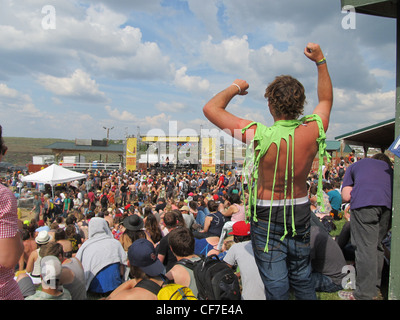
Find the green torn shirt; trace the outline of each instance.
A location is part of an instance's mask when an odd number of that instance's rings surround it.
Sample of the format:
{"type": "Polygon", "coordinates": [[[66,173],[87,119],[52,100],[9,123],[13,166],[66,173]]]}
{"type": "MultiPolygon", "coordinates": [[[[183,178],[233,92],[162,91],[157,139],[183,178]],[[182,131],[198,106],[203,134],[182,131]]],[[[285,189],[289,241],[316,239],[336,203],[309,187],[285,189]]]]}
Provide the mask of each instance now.
{"type": "MultiPolygon", "coordinates": [[[[326,136],[321,118],[316,114],[303,117],[299,120],[280,120],[275,122],[273,126],[269,127],[254,121],[241,130],[243,135],[252,125],[258,125],[253,139],[247,148],[246,155],[243,167],[243,174],[247,181],[249,192],[249,198],[246,210],[246,219],[248,222],[252,214],[253,208],[253,220],[257,222],[256,206],[257,200],[258,170],[260,161],[267,152],[272,144],[277,145],[277,151],[271,198],[270,211],[266,246],[264,251],[268,252],[268,244],[271,220],[272,202],[273,201],[280,146],[282,140],[286,141],[289,150],[290,136],[292,141],[291,178],[291,193],[293,202],[294,180],[294,147],[295,143],[294,134],[296,128],[303,124],[313,121],[317,121],[319,132],[319,136],[316,140],[318,145],[319,163],[319,173],[317,199],[318,204],[324,207],[323,199],[322,180],[322,167],[325,156],[329,162],[331,158],[330,154],[326,150],[326,136]],[[255,141],[258,145],[254,148],[255,141]]],[[[285,231],[281,241],[285,238],[288,233],[286,223],[286,205],[288,185],[289,161],[289,152],[287,152],[286,162],[284,192],[284,219],[285,231]]],[[[291,206],[293,237],[296,233],[294,218],[294,205],[291,206]]]]}

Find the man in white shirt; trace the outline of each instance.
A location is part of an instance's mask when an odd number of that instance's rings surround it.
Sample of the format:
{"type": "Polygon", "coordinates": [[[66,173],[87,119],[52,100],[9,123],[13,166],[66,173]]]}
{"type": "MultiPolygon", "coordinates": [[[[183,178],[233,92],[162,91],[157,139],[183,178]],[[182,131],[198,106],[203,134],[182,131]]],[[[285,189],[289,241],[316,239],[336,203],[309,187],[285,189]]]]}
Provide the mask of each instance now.
{"type": "Polygon", "coordinates": [[[252,246],[250,239],[250,224],[248,224],[244,221],[238,221],[233,226],[230,235],[234,235],[235,244],[229,249],[223,260],[231,266],[237,265],[239,269],[242,282],[242,300],[266,300],[264,285],[259,273],[259,271],[254,258],[252,246]]]}

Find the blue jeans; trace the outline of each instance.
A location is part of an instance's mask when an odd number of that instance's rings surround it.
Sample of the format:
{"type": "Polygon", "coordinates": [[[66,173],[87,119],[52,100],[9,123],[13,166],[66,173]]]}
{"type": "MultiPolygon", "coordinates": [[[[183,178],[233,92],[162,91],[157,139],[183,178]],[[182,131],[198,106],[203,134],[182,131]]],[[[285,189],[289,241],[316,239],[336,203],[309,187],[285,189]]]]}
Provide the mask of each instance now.
{"type": "Polygon", "coordinates": [[[327,292],[329,293],[336,292],[343,289],[342,285],[338,285],[333,282],[331,278],[318,272],[312,272],[312,277],[315,289],[318,292],[327,292]]]}
{"type": "Polygon", "coordinates": [[[266,294],[268,300],[288,300],[290,287],[294,290],[295,298],[301,300],[316,300],[316,295],[314,286],[311,275],[312,270],[310,256],[310,225],[302,227],[297,227],[297,235],[293,238],[291,230],[282,241],[280,240],[284,233],[284,225],[270,223],[270,236],[268,246],[268,252],[265,251],[268,229],[268,221],[260,220],[259,218],[258,222],[251,221],[251,226],[252,244],[255,258],[260,274],[265,286],[266,294]]]}

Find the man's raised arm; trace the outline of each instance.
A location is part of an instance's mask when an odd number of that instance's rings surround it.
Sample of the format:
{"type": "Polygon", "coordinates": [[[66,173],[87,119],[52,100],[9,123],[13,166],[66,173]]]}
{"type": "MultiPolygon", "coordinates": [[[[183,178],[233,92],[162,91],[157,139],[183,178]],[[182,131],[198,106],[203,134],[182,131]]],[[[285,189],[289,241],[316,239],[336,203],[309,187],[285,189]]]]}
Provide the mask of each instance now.
{"type": "Polygon", "coordinates": [[[333,102],[333,91],[331,79],[328,70],[326,60],[319,45],[313,43],[309,43],[305,49],[304,53],[308,58],[316,63],[318,70],[318,96],[319,102],[315,109],[313,113],[317,114],[321,117],[324,127],[325,131],[327,131],[333,102]]]}
{"type": "MultiPolygon", "coordinates": [[[[236,130],[241,129],[251,122],[251,121],[239,118],[226,110],[226,108],[232,99],[237,95],[247,95],[249,86],[247,82],[243,80],[237,79],[228,87],[214,96],[203,108],[203,112],[207,119],[215,125],[222,130],[229,130],[232,136],[234,136],[236,130]]],[[[241,139],[245,141],[244,137],[241,139]]]]}

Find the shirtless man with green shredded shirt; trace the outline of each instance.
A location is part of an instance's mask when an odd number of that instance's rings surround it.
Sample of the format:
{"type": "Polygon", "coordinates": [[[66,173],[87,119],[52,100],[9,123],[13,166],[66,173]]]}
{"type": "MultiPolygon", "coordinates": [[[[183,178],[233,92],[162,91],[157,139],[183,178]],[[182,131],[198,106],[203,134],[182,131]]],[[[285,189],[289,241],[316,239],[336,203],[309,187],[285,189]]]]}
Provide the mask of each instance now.
{"type": "MultiPolygon", "coordinates": [[[[247,211],[247,217],[251,222],[252,243],[256,261],[266,289],[267,299],[289,299],[289,287],[293,288],[296,299],[316,299],[315,290],[311,282],[310,247],[310,207],[306,185],[306,180],[317,152],[320,158],[320,169],[324,155],[328,158],[325,141],[333,100],[332,85],[325,58],[319,44],[309,43],[304,50],[306,57],[315,62],[318,74],[318,104],[311,115],[298,119],[304,110],[305,96],[304,88],[300,82],[290,76],[278,76],[268,87],[265,94],[270,112],[274,120],[274,126],[268,127],[259,123],[237,117],[226,110],[229,103],[237,95],[247,96],[249,85],[246,81],[237,79],[233,84],[212,98],[203,108],[204,115],[218,127],[238,138],[237,131],[241,130],[241,140],[249,145],[243,172],[248,182],[249,192],[249,201],[247,211]]],[[[319,189],[319,200],[322,200],[322,184],[319,189]]]]}

